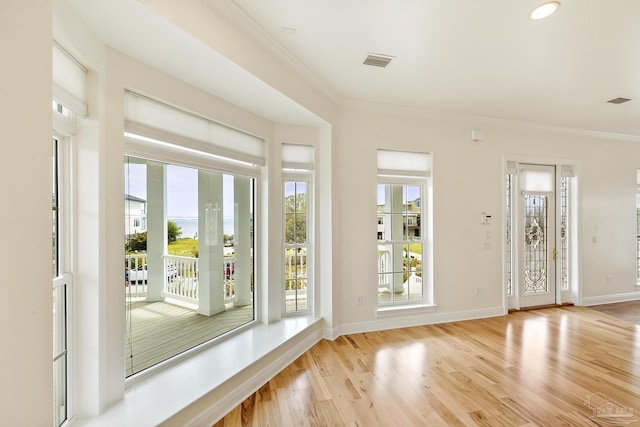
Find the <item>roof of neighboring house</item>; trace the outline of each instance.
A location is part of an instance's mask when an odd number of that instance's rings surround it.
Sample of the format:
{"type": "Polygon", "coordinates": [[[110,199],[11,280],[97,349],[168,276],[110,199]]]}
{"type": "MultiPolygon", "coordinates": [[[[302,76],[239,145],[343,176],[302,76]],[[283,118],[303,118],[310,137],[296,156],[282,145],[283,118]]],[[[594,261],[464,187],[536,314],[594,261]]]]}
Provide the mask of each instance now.
{"type": "Polygon", "coordinates": [[[141,202],[146,202],[146,200],[133,195],[125,194],[125,200],[141,202]]]}

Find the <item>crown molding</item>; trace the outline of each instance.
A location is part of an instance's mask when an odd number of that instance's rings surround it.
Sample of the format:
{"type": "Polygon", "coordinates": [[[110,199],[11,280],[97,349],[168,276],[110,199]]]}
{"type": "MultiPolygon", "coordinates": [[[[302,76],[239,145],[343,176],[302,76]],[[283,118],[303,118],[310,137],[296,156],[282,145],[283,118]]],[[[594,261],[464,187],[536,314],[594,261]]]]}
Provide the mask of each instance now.
{"type": "Polygon", "coordinates": [[[307,81],[315,88],[324,94],[337,104],[341,103],[341,98],[332,90],[328,84],[319,78],[307,67],[287,48],[273,37],[254,19],[247,13],[245,9],[232,0],[201,0],[216,13],[235,27],[249,36],[254,42],[274,55],[281,63],[290,68],[299,76],[307,81]]]}
{"type": "Polygon", "coordinates": [[[568,135],[581,136],[597,139],[604,139],[628,142],[640,142],[640,135],[620,133],[588,129],[566,127],[535,122],[496,117],[454,112],[432,110],[416,107],[403,106],[348,99],[341,102],[341,107],[354,110],[395,115],[456,123],[463,123],[477,125],[489,125],[520,129],[560,133],[568,135]]]}

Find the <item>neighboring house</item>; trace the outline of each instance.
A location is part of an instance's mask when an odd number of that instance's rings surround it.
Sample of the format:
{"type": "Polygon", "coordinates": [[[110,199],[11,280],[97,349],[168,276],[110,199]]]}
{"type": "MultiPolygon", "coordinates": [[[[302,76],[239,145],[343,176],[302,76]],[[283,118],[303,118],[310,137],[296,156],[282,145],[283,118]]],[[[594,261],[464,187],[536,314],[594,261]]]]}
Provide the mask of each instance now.
{"type": "MultiPolygon", "coordinates": [[[[420,211],[420,205],[421,201],[419,197],[414,200],[410,201],[406,204],[403,204],[403,229],[409,238],[420,238],[420,226],[421,222],[420,211]]],[[[384,225],[384,215],[382,212],[385,205],[378,205],[377,209],[378,213],[378,217],[377,240],[385,240],[384,225]]]]}
{"type": "Polygon", "coordinates": [[[147,208],[146,210],[147,200],[129,194],[125,194],[125,232],[126,236],[137,233],[145,232],[147,228],[146,219],[147,208]]]}

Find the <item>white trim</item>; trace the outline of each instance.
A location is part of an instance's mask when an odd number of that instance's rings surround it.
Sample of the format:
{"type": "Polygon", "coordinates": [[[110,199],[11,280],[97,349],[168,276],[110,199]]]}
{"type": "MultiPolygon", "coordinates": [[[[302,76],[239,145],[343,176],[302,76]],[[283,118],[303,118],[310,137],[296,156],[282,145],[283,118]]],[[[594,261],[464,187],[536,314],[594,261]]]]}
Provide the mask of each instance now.
{"type": "Polygon", "coordinates": [[[343,324],[335,328],[324,330],[324,337],[330,340],[334,340],[343,335],[371,332],[393,329],[428,325],[435,324],[502,316],[507,315],[507,310],[502,307],[498,307],[483,309],[445,313],[439,314],[434,312],[437,306],[431,306],[432,308],[423,312],[422,314],[410,313],[405,316],[399,316],[394,319],[387,317],[378,320],[343,324]]]}
{"type": "Polygon", "coordinates": [[[582,302],[582,306],[589,306],[614,303],[631,301],[640,300],[640,291],[633,292],[617,294],[613,294],[597,296],[589,297],[583,297],[582,302]]]}

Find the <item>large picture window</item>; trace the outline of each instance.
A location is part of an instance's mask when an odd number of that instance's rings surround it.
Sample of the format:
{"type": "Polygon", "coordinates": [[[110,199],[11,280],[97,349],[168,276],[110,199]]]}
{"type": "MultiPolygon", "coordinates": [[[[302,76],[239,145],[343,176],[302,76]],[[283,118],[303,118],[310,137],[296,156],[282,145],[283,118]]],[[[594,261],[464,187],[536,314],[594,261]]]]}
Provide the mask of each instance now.
{"type": "Polygon", "coordinates": [[[124,273],[124,286],[126,293],[127,336],[126,347],[126,374],[132,375],[235,329],[253,320],[254,271],[253,262],[254,193],[255,179],[242,176],[131,157],[125,158],[125,223],[133,226],[126,230],[124,273]],[[139,228],[142,223],[147,224],[145,229],[139,228]]]}
{"type": "Polygon", "coordinates": [[[264,141],[258,138],[163,102],[127,91],[125,95],[125,236],[123,274],[123,286],[126,292],[126,376],[131,376],[179,355],[183,356],[255,320],[254,298],[256,287],[256,198],[260,165],[264,164],[264,141]]]}

